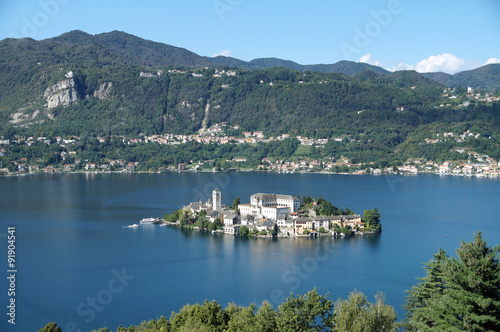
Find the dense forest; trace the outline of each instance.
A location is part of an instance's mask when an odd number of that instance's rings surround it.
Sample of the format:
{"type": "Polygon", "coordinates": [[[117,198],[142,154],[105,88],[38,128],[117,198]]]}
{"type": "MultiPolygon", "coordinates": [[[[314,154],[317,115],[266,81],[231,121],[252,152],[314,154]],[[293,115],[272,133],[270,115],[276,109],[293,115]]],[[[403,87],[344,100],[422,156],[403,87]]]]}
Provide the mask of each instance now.
{"type": "MultiPolygon", "coordinates": [[[[499,260],[500,246],[489,247],[480,232],[474,235],[474,240],[468,242],[462,241],[461,245],[456,251],[456,257],[451,257],[441,248],[430,261],[424,264],[425,276],[408,291],[405,307],[405,318],[398,321],[394,307],[386,304],[383,293],[376,294],[374,304],[361,292],[353,291],[347,299],[332,300],[328,294],[322,296],[314,289],[305,294],[292,294],[274,308],[270,302],[264,301],[258,308],[254,303],[244,307],[231,302],[224,308],[215,300],[186,305],[177,312],[172,312],[169,319],[163,316],[155,320],[145,321],[139,325],[127,327],[119,326],[116,332],[163,331],[327,331],[350,332],[415,331],[498,331],[500,327],[500,264],[499,260]]],[[[55,332],[63,330],[54,322],[50,322],[38,332],[55,332]]],[[[101,332],[110,332],[110,328],[104,327],[94,331],[101,332]]]]}
{"type": "Polygon", "coordinates": [[[13,128],[21,134],[37,134],[46,135],[51,131],[60,135],[79,135],[86,134],[90,136],[154,134],[170,133],[177,134],[192,134],[201,128],[204,118],[207,125],[223,122],[239,126],[242,131],[263,130],[268,137],[283,133],[326,138],[341,134],[364,132],[367,128],[394,127],[406,132],[419,124],[426,111],[439,102],[441,88],[430,81],[411,89],[421,76],[412,72],[398,72],[387,77],[372,73],[360,73],[354,77],[313,72],[300,72],[282,68],[248,71],[227,69],[233,76],[214,77],[216,69],[203,69],[171,74],[165,68],[160,76],[147,77],[139,76],[143,68],[116,66],[78,68],[72,64],[52,69],[37,68],[25,78],[4,76],[0,93],[0,111],[4,120],[0,132],[13,128]],[[63,75],[70,71],[75,73],[74,82],[78,99],[69,105],[62,105],[46,110],[44,92],[49,86],[65,79],[63,75]],[[113,84],[105,99],[96,98],[95,93],[101,85],[109,82],[113,84]],[[12,121],[14,112],[28,116],[25,122],[12,121]],[[396,113],[397,106],[405,106],[411,110],[407,113],[396,113]]]}

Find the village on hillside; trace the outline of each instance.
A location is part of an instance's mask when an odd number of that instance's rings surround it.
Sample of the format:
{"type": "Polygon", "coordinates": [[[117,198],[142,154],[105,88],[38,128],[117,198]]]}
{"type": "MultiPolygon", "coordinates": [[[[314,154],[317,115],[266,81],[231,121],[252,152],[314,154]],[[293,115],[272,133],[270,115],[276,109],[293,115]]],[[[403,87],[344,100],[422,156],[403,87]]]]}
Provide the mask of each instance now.
{"type": "MultiPolygon", "coordinates": [[[[490,156],[477,153],[469,147],[456,147],[452,150],[464,156],[462,161],[446,161],[442,163],[418,158],[409,159],[401,165],[384,168],[369,167],[362,163],[353,163],[347,156],[336,159],[321,160],[298,156],[290,160],[264,157],[255,168],[247,168],[247,157],[235,157],[224,162],[235,170],[245,170],[268,171],[282,173],[342,173],[379,175],[384,174],[420,174],[427,173],[445,175],[485,177],[500,178],[500,161],[490,156]]],[[[65,138],[58,136],[53,139],[45,137],[28,137],[20,136],[13,140],[7,140],[0,136],[0,157],[8,155],[10,149],[28,147],[40,142],[57,149],[61,149],[60,156],[61,161],[59,165],[53,164],[42,166],[35,164],[25,156],[13,162],[10,168],[0,164],[0,175],[17,175],[47,173],[86,172],[136,172],[141,169],[138,161],[127,161],[123,159],[106,160],[99,163],[93,162],[81,157],[79,152],[80,137],[76,136],[65,138]]],[[[225,135],[222,129],[228,124],[222,123],[210,128],[202,134],[190,135],[175,135],[171,134],[144,136],[135,139],[122,137],[117,138],[127,145],[148,144],[178,145],[194,142],[202,144],[242,144],[267,143],[292,138],[296,138],[300,143],[299,149],[311,147],[318,149],[322,148],[328,143],[329,139],[317,139],[300,136],[293,137],[287,134],[283,134],[275,138],[265,138],[261,131],[243,132],[244,139],[225,135]]],[[[433,138],[425,138],[421,144],[431,147],[437,144],[459,144],[467,140],[477,140],[481,138],[480,134],[468,130],[462,133],[447,132],[435,134],[433,138]]],[[[215,160],[192,160],[187,163],[182,163],[155,170],[159,172],[166,171],[182,172],[219,171],[214,165],[215,160]]],[[[333,141],[347,144],[351,143],[350,139],[345,137],[337,137],[333,141]]],[[[102,144],[107,141],[103,136],[96,139],[102,144]]]]}
{"type": "MultiPolygon", "coordinates": [[[[212,199],[204,203],[202,201],[190,203],[174,213],[165,217],[165,223],[172,225],[191,226],[198,229],[205,228],[214,233],[218,231],[230,235],[251,235],[271,237],[306,237],[347,235],[356,234],[362,235],[368,232],[380,232],[380,215],[376,209],[364,211],[372,225],[366,225],[361,216],[354,213],[348,209],[344,211],[340,209],[343,214],[320,215],[322,201],[327,206],[331,207],[331,211],[339,211],[331,204],[323,199],[317,200],[306,197],[311,201],[307,204],[305,197],[302,206],[300,197],[288,195],[269,193],[257,193],[250,196],[250,203],[242,204],[234,204],[234,207],[223,205],[221,201],[221,190],[215,189],[212,193],[212,199]]],[[[239,201],[238,197],[235,202],[239,201]]]]}

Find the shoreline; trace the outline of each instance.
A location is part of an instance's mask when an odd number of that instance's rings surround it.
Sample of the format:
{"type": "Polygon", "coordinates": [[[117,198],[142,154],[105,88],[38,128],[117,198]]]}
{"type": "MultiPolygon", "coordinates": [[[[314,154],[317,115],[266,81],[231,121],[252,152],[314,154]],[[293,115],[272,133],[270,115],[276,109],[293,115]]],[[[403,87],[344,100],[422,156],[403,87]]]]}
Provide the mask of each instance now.
{"type": "Polygon", "coordinates": [[[233,169],[229,170],[222,170],[218,171],[208,170],[200,170],[192,171],[188,170],[182,171],[172,171],[168,170],[162,171],[131,171],[127,170],[111,171],[71,171],[49,172],[23,173],[25,174],[17,173],[0,174],[0,177],[19,177],[40,175],[83,174],[153,174],[176,173],[180,174],[185,173],[190,173],[194,174],[199,173],[231,173],[235,172],[250,173],[290,174],[306,174],[329,175],[343,175],[364,176],[368,175],[373,176],[409,176],[430,175],[447,176],[460,177],[473,178],[496,179],[500,179],[500,176],[496,175],[472,174],[438,173],[440,172],[420,172],[416,174],[404,172],[392,173],[381,173],[377,174],[369,173],[330,172],[326,171],[314,172],[278,172],[271,170],[256,170],[233,169]]]}
{"type": "Polygon", "coordinates": [[[378,231],[370,231],[364,232],[358,231],[354,231],[349,235],[342,233],[331,232],[325,233],[321,233],[315,232],[310,234],[304,235],[292,234],[285,236],[257,235],[242,237],[238,235],[225,233],[223,229],[217,229],[212,232],[205,228],[200,228],[196,226],[188,227],[182,227],[179,221],[173,222],[166,221],[161,219],[160,223],[147,226],[170,226],[177,227],[180,229],[209,233],[216,234],[221,234],[225,236],[229,236],[248,239],[252,238],[269,239],[283,239],[298,238],[296,239],[305,238],[303,239],[311,238],[315,239],[324,237],[333,238],[340,238],[360,236],[367,236],[379,234],[382,234],[382,230],[378,231]]]}

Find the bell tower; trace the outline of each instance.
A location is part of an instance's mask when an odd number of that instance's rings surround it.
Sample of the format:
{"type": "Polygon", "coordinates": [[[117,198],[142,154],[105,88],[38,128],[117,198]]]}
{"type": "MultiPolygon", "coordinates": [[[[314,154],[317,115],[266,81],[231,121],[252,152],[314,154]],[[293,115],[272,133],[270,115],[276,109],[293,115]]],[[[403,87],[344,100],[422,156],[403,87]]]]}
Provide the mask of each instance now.
{"type": "Polygon", "coordinates": [[[218,189],[214,189],[212,193],[212,209],[216,211],[220,211],[221,209],[221,193],[218,189]]]}

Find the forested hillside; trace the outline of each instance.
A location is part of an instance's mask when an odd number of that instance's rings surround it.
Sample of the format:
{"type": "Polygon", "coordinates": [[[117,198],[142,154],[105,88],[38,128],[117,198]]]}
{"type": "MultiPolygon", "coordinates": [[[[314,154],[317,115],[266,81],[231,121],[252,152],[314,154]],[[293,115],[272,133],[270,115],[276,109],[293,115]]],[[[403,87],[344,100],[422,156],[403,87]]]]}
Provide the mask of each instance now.
{"type": "MultiPolygon", "coordinates": [[[[400,164],[411,158],[421,158],[425,160],[466,159],[468,154],[461,155],[466,149],[500,159],[500,112],[496,96],[484,93],[482,99],[466,94],[465,89],[450,89],[414,71],[387,72],[347,62],[336,63],[337,70],[348,73],[296,70],[283,67],[263,68],[267,66],[294,65],[279,59],[262,59],[249,62],[264,69],[241,68],[249,64],[230,58],[231,66],[225,66],[223,57],[211,58],[201,57],[187,50],[149,41],[119,32],[113,32],[94,36],[76,30],[55,38],[39,41],[28,39],[7,39],[0,42],[0,136],[7,141],[20,136],[45,137],[134,137],[168,134],[194,135],[224,123],[224,135],[243,138],[243,132],[262,131],[267,138],[284,134],[314,138],[331,138],[321,149],[305,147],[298,150],[294,156],[323,160],[345,156],[354,162],[374,163],[381,166],[400,164]],[[475,139],[433,141],[447,131],[459,135],[467,131],[474,132],[475,139]]],[[[219,155],[223,158],[247,155],[255,165],[270,153],[267,148],[239,148],[230,144],[219,155]]],[[[13,162],[22,155],[15,152],[5,163],[13,162]]],[[[194,159],[186,157],[175,157],[176,162],[194,159]]],[[[489,80],[496,74],[488,67],[489,80]]],[[[150,148],[144,157],[155,153],[150,148]]],[[[158,164],[168,164],[163,158],[158,164]]]]}
{"type": "Polygon", "coordinates": [[[28,134],[50,131],[65,135],[126,135],[170,133],[193,133],[201,128],[204,118],[207,125],[225,121],[244,130],[264,130],[267,136],[285,133],[328,137],[335,135],[364,131],[366,126],[396,127],[404,132],[419,123],[419,114],[432,107],[439,101],[441,86],[413,72],[400,72],[382,76],[368,70],[351,77],[336,73],[306,72],[283,68],[249,70],[226,67],[222,74],[222,69],[197,67],[205,64],[204,59],[186,50],[144,40],[117,32],[93,36],[80,32],[73,32],[51,39],[38,42],[30,39],[5,40],[0,43],[0,110],[3,132],[9,127],[28,134]],[[56,107],[47,108],[47,89],[57,83],[66,80],[67,72],[72,72],[76,97],[56,107]],[[110,83],[111,87],[104,98],[97,95],[101,85],[110,83]],[[408,107],[410,112],[403,114],[395,112],[398,106],[408,107]],[[180,62],[190,64],[192,69],[179,66],[180,62]]]}
{"type": "Polygon", "coordinates": [[[492,92],[498,91],[500,88],[500,64],[490,64],[477,68],[477,69],[460,72],[453,75],[442,73],[424,73],[423,75],[448,87],[459,87],[466,88],[470,86],[477,89],[481,89],[492,92]]]}

